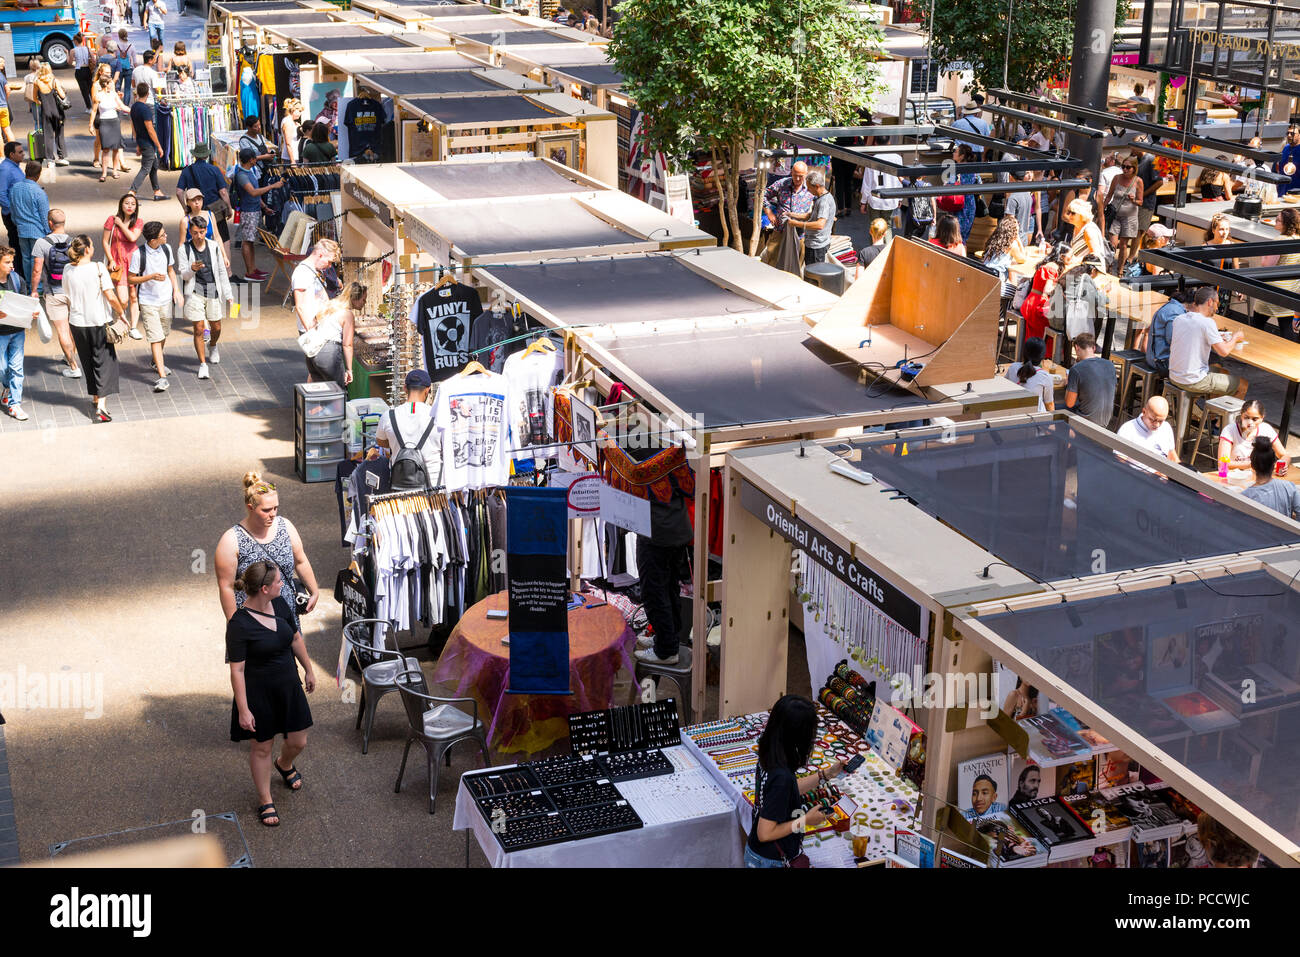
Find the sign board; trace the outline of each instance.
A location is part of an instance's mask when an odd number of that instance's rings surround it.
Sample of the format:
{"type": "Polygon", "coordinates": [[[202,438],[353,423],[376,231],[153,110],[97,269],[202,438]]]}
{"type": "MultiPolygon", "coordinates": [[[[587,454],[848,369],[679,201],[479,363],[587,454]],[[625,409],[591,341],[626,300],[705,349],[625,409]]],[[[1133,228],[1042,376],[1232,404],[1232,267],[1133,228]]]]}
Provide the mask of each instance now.
{"type": "Polygon", "coordinates": [[[390,229],[393,225],[393,220],[387,205],[358,185],[353,179],[343,179],[342,188],[347,194],[356,200],[364,207],[374,213],[379,220],[390,229]]]}
{"type": "Polygon", "coordinates": [[[403,233],[420,248],[422,252],[433,258],[436,263],[446,267],[451,267],[451,242],[432,230],[423,222],[412,216],[403,216],[403,233]]]}
{"type": "Polygon", "coordinates": [[[551,486],[567,488],[568,518],[599,518],[601,513],[601,491],[603,484],[598,473],[592,472],[555,472],[551,478],[551,486]]]}
{"type": "Polygon", "coordinates": [[[529,694],[570,694],[568,607],[570,595],[566,570],[567,530],[564,507],[565,490],[558,488],[511,487],[507,489],[507,580],[509,611],[509,692],[529,694]]]}
{"type": "Polygon", "coordinates": [[[920,605],[837,545],[821,537],[821,533],[803,521],[748,482],[741,482],[740,501],[744,508],[829,571],[894,621],[914,635],[921,634],[922,610],[920,605]]]}
{"type": "Polygon", "coordinates": [[[650,501],[613,488],[602,482],[600,489],[600,517],[614,525],[647,537],[651,534],[650,509],[650,501]]]}

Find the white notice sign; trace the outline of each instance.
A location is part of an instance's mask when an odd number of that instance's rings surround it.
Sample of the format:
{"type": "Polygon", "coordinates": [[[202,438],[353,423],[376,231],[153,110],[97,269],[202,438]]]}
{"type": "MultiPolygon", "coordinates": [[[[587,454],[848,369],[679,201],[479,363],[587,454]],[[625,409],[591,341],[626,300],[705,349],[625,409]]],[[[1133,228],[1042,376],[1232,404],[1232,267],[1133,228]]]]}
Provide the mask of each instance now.
{"type": "Polygon", "coordinates": [[[651,532],[650,515],[650,502],[613,488],[602,482],[600,489],[600,517],[617,526],[642,535],[649,536],[651,532]]]}
{"type": "Polygon", "coordinates": [[[552,475],[551,484],[556,487],[564,487],[568,489],[567,501],[569,518],[600,518],[601,508],[601,489],[603,484],[598,473],[592,472],[577,472],[573,473],[557,472],[552,475]]]}

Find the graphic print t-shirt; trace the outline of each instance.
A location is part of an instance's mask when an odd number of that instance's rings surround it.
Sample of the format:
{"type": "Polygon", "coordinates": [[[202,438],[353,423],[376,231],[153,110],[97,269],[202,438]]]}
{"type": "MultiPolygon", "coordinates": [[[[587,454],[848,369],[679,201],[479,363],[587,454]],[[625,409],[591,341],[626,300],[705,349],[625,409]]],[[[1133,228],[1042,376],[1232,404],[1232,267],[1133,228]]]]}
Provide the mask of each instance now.
{"type": "Polygon", "coordinates": [[[424,340],[425,366],[434,382],[445,380],[459,371],[470,361],[469,348],[470,333],[473,320],[482,312],[481,299],[474,288],[462,283],[455,283],[438,288],[431,288],[414,301],[409,318],[417,327],[424,340]]]}
{"type": "Polygon", "coordinates": [[[502,374],[506,357],[505,343],[523,331],[523,321],[516,318],[512,310],[497,310],[489,309],[477,317],[473,322],[469,346],[471,358],[476,359],[490,371],[502,374]]]}
{"type": "Polygon", "coordinates": [[[348,131],[348,140],[350,157],[355,158],[361,155],[367,148],[378,154],[380,150],[380,139],[383,122],[383,108],[379,102],[371,98],[353,98],[345,111],[343,122],[348,131]]]}
{"type": "MultiPolygon", "coordinates": [[[[531,448],[534,459],[545,459],[556,453],[548,444],[554,442],[554,395],[552,390],[562,380],[564,369],[564,354],[558,349],[552,352],[538,351],[526,355],[521,351],[509,356],[504,362],[504,373],[513,403],[511,423],[516,448],[531,448]]],[[[526,458],[522,453],[517,453],[515,458],[526,458]]]]}
{"type": "Polygon", "coordinates": [[[442,431],[443,480],[448,491],[507,485],[509,477],[509,453],[511,434],[509,409],[514,408],[505,376],[488,372],[450,379],[439,388],[434,407],[435,420],[442,431]]]}

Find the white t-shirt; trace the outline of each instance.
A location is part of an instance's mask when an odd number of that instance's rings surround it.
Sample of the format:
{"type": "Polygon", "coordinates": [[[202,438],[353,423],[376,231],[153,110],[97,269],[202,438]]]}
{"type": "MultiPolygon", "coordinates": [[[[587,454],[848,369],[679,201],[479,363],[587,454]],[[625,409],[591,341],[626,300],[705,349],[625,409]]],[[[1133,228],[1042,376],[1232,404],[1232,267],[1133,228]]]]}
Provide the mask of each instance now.
{"type": "Polygon", "coordinates": [[[69,265],[64,272],[63,290],[69,300],[69,321],[71,325],[86,328],[92,328],[107,324],[113,317],[102,293],[113,289],[112,281],[103,262],[88,262],[78,265],[69,265]]]}
{"type": "MultiPolygon", "coordinates": [[[[392,429],[391,420],[395,416],[397,420],[397,426],[406,444],[411,445],[418,443],[434,414],[433,407],[423,403],[406,402],[391,409],[382,416],[376,428],[375,438],[387,441],[390,462],[404,445],[398,441],[392,429]]],[[[441,484],[441,432],[436,426],[428,439],[420,448],[425,461],[426,470],[431,486],[441,484]]]]}
{"type": "Polygon", "coordinates": [[[1148,429],[1140,415],[1122,424],[1117,431],[1118,437],[1135,445],[1146,449],[1159,456],[1166,458],[1175,448],[1175,439],[1173,431],[1168,421],[1164,422],[1154,431],[1148,429]]]}
{"type": "MultiPolygon", "coordinates": [[[[307,319],[314,320],[316,315],[329,300],[325,286],[314,268],[304,261],[293,270],[291,285],[294,291],[306,290],[306,295],[302,310],[307,319]]],[[[298,331],[303,332],[306,328],[303,324],[302,317],[298,318],[298,331]]]]}
{"type": "MultiPolygon", "coordinates": [[[[503,369],[513,402],[511,424],[518,446],[532,449],[533,459],[547,459],[555,454],[554,448],[548,444],[554,442],[554,387],[562,380],[564,369],[564,354],[559,349],[552,351],[535,351],[527,355],[521,350],[506,358],[503,369]]],[[[522,454],[517,454],[515,458],[528,458],[522,454]]]]}
{"type": "Polygon", "coordinates": [[[1169,378],[1178,385],[1191,385],[1205,378],[1209,373],[1208,361],[1213,345],[1220,344],[1224,341],[1213,316],[1206,316],[1192,311],[1175,318],[1170,326],[1169,378]]]}
{"type": "MultiPolygon", "coordinates": [[[[169,266],[174,266],[174,259],[170,248],[164,243],[154,250],[146,244],[144,248],[145,261],[141,264],[141,251],[138,247],[132,254],[129,265],[130,274],[138,275],[160,274],[167,276],[169,266]]],[[[169,278],[162,280],[151,280],[136,286],[138,301],[143,304],[156,305],[165,305],[172,300],[173,288],[169,278]]]]}
{"type": "Polygon", "coordinates": [[[1248,439],[1243,438],[1237,419],[1233,418],[1227,426],[1221,431],[1221,438],[1226,438],[1232,443],[1230,456],[1233,461],[1249,459],[1252,452],[1255,438],[1262,437],[1275,441],[1278,437],[1277,431],[1266,422],[1261,422],[1252,436],[1248,439]]]}
{"type": "Polygon", "coordinates": [[[1114,179],[1123,172],[1122,166],[1116,165],[1101,170],[1100,179],[1101,186],[1100,195],[1104,197],[1109,195],[1109,192],[1114,179]]]}
{"type": "Polygon", "coordinates": [[[509,410],[515,407],[504,375],[487,372],[454,376],[441,384],[434,404],[435,418],[442,431],[443,484],[450,490],[503,486],[508,484],[511,434],[509,410]]]}
{"type": "Polygon", "coordinates": [[[159,74],[152,66],[146,65],[142,65],[135,68],[132,73],[132,95],[135,96],[135,89],[139,83],[144,82],[148,84],[151,90],[157,89],[161,84],[159,74]]]}
{"type": "MultiPolygon", "coordinates": [[[[1055,382],[1053,376],[1042,368],[1038,368],[1030,378],[1023,384],[1024,388],[1038,395],[1038,412],[1047,411],[1046,403],[1054,402],[1055,382]]],[[[1019,384],[1019,372],[1021,363],[1013,363],[1006,372],[1006,378],[1015,383],[1019,384]]]]}

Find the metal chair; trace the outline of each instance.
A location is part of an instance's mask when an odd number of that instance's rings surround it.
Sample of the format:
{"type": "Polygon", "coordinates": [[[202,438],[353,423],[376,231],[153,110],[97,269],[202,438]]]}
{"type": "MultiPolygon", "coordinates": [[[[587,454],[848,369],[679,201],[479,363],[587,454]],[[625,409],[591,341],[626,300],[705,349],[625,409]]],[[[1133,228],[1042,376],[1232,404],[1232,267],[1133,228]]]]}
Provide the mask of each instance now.
{"type": "Polygon", "coordinates": [[[381,639],[397,630],[393,621],[380,619],[357,619],[343,626],[343,636],[362,675],[362,692],[359,700],[356,727],[361,729],[364,716],[362,753],[366,755],[378,702],[386,694],[397,690],[394,678],[397,674],[410,668],[418,668],[418,660],[404,656],[400,651],[377,647],[372,635],[371,626],[382,626],[387,630],[380,635],[381,639]],[[361,667],[368,658],[379,659],[368,665],[361,667]]]}
{"type": "Polygon", "coordinates": [[[1170,404],[1171,414],[1174,418],[1174,428],[1178,455],[1181,460],[1185,443],[1191,431],[1191,415],[1196,406],[1196,397],[1171,380],[1166,380],[1163,395],[1170,404]]]}
{"type": "Polygon", "coordinates": [[[1146,401],[1162,387],[1163,376],[1143,359],[1131,361],[1127,364],[1122,378],[1119,399],[1119,416],[1122,421],[1131,415],[1131,408],[1134,398],[1139,399],[1139,406],[1145,405],[1146,401]]]}
{"type": "Polygon", "coordinates": [[[486,767],[492,766],[485,729],[477,714],[477,703],[471,698],[442,698],[427,693],[423,672],[418,667],[398,673],[395,682],[406,711],[410,728],[394,791],[399,794],[411,743],[419,740],[426,752],[429,782],[429,813],[434,814],[440,765],[445,752],[446,762],[450,767],[450,747],[462,740],[472,740],[477,742],[483,755],[486,767]],[[454,705],[467,702],[472,708],[472,714],[467,714],[454,705]]]}
{"type": "MultiPolygon", "coordinates": [[[[1145,357],[1145,353],[1138,350],[1125,349],[1113,351],[1110,358],[1117,371],[1117,382],[1122,383],[1127,381],[1130,367],[1135,363],[1142,361],[1145,357]]],[[[1116,398],[1119,399],[1121,390],[1117,390],[1116,398]]],[[[1123,414],[1123,408],[1118,411],[1123,414]]]]}
{"type": "Polygon", "coordinates": [[[681,708],[684,726],[692,724],[692,646],[681,644],[678,650],[678,662],[674,664],[656,664],[636,659],[635,676],[639,684],[643,675],[648,675],[657,679],[667,678],[673,681],[679,690],[678,701],[681,708]]]}
{"type": "Polygon", "coordinates": [[[1189,466],[1194,468],[1196,459],[1199,455],[1208,455],[1212,461],[1217,461],[1217,447],[1211,452],[1201,452],[1201,444],[1207,430],[1207,424],[1212,420],[1218,423],[1220,433],[1228,425],[1232,418],[1240,412],[1244,405],[1244,400],[1231,396],[1220,396],[1206,401],[1189,466]]]}

